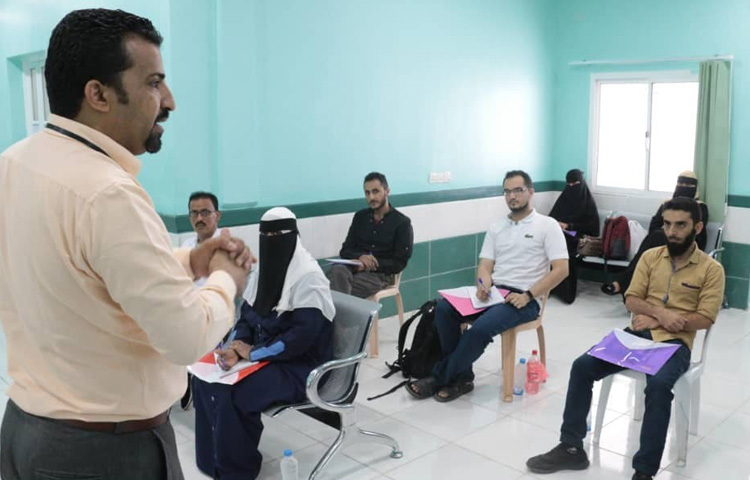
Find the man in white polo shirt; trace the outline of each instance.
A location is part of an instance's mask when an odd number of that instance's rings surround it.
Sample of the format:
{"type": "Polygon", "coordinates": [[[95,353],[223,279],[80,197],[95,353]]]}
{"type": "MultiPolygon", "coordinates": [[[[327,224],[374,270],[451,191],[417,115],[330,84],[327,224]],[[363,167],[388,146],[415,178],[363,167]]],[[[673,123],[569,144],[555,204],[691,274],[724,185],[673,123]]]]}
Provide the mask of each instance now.
{"type": "Polygon", "coordinates": [[[534,192],[532,181],[526,172],[515,170],[506,173],[503,184],[504,197],[510,210],[509,215],[491,226],[485,238],[480,255],[477,277],[477,297],[485,300],[492,285],[501,286],[511,292],[505,298],[505,302],[491,307],[479,314],[463,317],[443,298],[438,303],[434,320],[439,335],[443,357],[434,368],[432,376],[408,383],[405,388],[414,398],[423,399],[432,396],[439,402],[451,401],[473,390],[472,364],[478,359],[495,336],[510,328],[536,319],[540,309],[539,298],[560,283],[568,274],[568,256],[566,243],[558,223],[553,219],[535,212],[531,203],[534,192]],[[473,321],[472,328],[461,334],[460,324],[473,321]]]}

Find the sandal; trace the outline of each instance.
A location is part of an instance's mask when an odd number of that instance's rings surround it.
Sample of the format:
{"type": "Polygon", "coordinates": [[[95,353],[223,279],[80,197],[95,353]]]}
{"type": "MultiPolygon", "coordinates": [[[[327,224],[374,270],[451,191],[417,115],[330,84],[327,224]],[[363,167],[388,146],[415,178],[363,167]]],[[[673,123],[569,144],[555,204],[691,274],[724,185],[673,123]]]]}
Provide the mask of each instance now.
{"type": "Polygon", "coordinates": [[[425,399],[435,395],[436,387],[434,377],[430,376],[418,380],[407,382],[404,387],[411,396],[419,400],[425,399]]]}
{"type": "Polygon", "coordinates": [[[438,390],[434,395],[435,400],[443,403],[452,401],[467,393],[473,391],[474,387],[473,381],[468,381],[459,383],[446,386],[438,390]]]}
{"type": "Polygon", "coordinates": [[[615,291],[615,288],[613,284],[609,283],[610,284],[603,284],[601,287],[601,291],[606,294],[612,296],[616,295],[620,293],[619,291],[615,291]]]}

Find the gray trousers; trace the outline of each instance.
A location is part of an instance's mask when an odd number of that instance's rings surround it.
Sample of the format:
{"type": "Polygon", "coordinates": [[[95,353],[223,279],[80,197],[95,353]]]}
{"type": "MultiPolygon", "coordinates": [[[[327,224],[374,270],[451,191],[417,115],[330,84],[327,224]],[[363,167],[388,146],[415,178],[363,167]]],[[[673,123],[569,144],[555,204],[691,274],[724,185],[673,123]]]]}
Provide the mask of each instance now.
{"type": "Polygon", "coordinates": [[[184,480],[178,457],[174,431],[170,422],[150,430],[124,434],[96,432],[75,428],[54,420],[35,416],[22,411],[12,400],[8,400],[0,432],[0,477],[4,480],[184,480]]]}
{"type": "Polygon", "coordinates": [[[371,272],[357,272],[351,267],[344,265],[333,265],[327,274],[330,284],[331,290],[340,292],[362,298],[366,298],[383,289],[393,284],[394,276],[381,273],[371,272]]]}

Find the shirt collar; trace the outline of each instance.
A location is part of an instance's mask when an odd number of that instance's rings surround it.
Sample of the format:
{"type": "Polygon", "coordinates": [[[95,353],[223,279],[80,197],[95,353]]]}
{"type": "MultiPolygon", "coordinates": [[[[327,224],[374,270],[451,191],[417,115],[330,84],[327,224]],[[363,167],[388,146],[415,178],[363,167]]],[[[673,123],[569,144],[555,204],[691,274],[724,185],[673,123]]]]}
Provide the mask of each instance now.
{"type": "MultiPolygon", "coordinates": [[[[49,123],[65,129],[82,137],[96,145],[106,152],[116,163],[128,173],[134,177],[138,175],[142,165],[141,161],[121,145],[105,134],[86,125],[64,117],[53,114],[49,115],[49,123]]],[[[63,135],[48,129],[44,130],[53,135],[63,135]]]]}
{"type": "Polygon", "coordinates": [[[531,223],[536,214],[536,212],[535,208],[533,208],[530,214],[523,219],[519,222],[517,222],[513,221],[510,217],[510,213],[505,217],[507,225],[520,224],[526,224],[531,223]]]}
{"type": "MultiPolygon", "coordinates": [[[[694,241],[695,247],[687,263],[699,264],[701,255],[703,253],[694,241]]],[[[663,250],[662,257],[667,258],[671,261],[671,257],[668,250],[667,246],[662,246],[663,250]]]]}

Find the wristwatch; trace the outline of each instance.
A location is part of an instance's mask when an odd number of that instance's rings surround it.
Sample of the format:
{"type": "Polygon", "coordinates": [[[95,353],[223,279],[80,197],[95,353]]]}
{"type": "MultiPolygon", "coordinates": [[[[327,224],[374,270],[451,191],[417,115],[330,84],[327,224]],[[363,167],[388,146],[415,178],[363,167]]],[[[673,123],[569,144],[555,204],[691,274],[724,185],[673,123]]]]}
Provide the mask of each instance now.
{"type": "Polygon", "coordinates": [[[532,290],[526,290],[524,293],[528,295],[530,301],[534,300],[535,297],[531,291],[532,290]]]}

